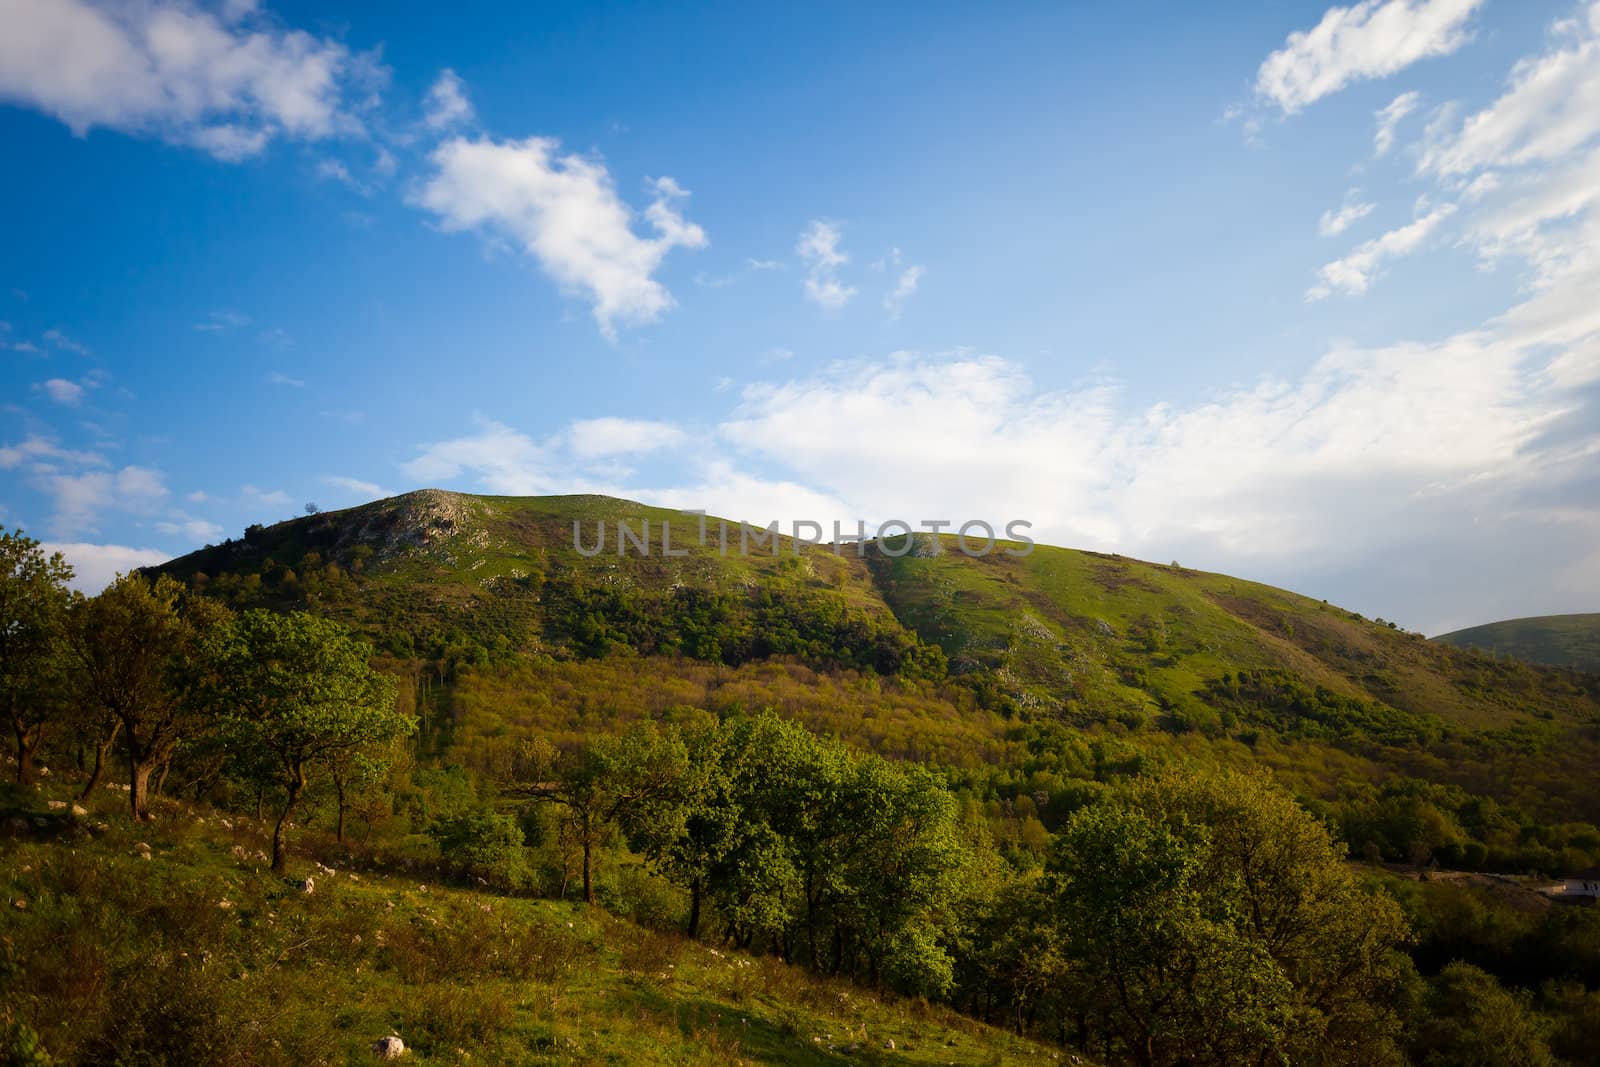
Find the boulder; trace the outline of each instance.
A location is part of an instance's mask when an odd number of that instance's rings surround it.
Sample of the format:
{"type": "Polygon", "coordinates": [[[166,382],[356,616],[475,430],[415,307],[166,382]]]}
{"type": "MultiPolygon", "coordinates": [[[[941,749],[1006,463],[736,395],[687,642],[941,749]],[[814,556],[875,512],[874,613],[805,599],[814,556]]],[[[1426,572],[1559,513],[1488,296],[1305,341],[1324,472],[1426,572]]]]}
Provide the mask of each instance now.
{"type": "Polygon", "coordinates": [[[377,1059],[388,1061],[398,1060],[404,1056],[406,1050],[403,1042],[398,1036],[390,1035],[374,1041],[370,1047],[372,1053],[377,1059]]]}

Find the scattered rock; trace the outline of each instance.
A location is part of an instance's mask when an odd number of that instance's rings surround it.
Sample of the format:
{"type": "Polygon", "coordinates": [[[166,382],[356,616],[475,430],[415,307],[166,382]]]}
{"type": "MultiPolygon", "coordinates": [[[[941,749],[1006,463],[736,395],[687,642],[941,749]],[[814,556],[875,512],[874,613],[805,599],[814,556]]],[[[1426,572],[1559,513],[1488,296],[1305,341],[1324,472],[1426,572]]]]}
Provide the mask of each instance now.
{"type": "Polygon", "coordinates": [[[48,801],[49,810],[65,810],[68,806],[66,801],[60,800],[52,800],[48,801]]]}
{"type": "Polygon", "coordinates": [[[87,809],[76,803],[70,805],[70,813],[76,817],[85,817],[89,814],[87,809]]]}
{"type": "Polygon", "coordinates": [[[891,1039],[889,1039],[884,1042],[883,1049],[893,1051],[896,1047],[896,1043],[891,1039]]]}
{"type": "Polygon", "coordinates": [[[378,1059],[388,1061],[398,1060],[404,1056],[406,1051],[403,1041],[398,1036],[390,1035],[374,1041],[370,1047],[373,1055],[378,1059]]]}
{"type": "Polygon", "coordinates": [[[297,883],[297,887],[304,895],[312,895],[315,890],[315,882],[313,877],[309,876],[297,883]]]}
{"type": "Polygon", "coordinates": [[[148,861],[152,859],[152,850],[148,843],[140,841],[134,847],[133,852],[141,858],[148,861]]]}

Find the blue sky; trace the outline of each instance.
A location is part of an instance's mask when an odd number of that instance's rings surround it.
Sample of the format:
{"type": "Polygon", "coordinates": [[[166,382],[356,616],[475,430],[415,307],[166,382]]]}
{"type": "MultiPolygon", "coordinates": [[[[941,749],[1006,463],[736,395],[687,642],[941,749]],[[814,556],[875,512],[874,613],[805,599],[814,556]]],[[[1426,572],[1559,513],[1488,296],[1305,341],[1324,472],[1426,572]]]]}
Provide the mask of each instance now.
{"type": "Polygon", "coordinates": [[[0,0],[0,520],[64,548],[90,589],[114,573],[296,514],[308,500],[330,509],[425,485],[498,493],[608,492],[752,520],[1029,519],[1038,539],[1217,569],[1290,587],[1431,633],[1498,617],[1600,607],[1600,425],[1600,3],[1427,0],[1229,5],[1226,19],[1193,4],[661,6],[452,5],[448,17],[393,5],[0,0]]]}

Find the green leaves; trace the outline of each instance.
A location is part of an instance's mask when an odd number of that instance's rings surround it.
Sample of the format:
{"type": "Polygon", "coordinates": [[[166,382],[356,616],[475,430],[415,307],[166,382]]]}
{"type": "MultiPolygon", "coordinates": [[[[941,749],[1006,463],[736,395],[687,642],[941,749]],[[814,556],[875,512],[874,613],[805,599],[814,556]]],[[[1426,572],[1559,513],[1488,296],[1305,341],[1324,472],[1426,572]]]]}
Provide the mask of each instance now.
{"type": "Polygon", "coordinates": [[[1398,1023],[1388,1003],[1408,971],[1396,948],[1409,936],[1394,900],[1359,889],[1323,826],[1262,778],[1225,772],[1203,777],[1185,772],[1137,781],[1072,816],[1056,842],[1047,892],[1072,965],[1106,1024],[1109,1038],[1138,1061],[1153,1064],[1215,1059],[1229,1062],[1286,1059],[1299,1063],[1392,1057],[1398,1023]]]}
{"type": "Polygon", "coordinates": [[[241,614],[228,633],[219,637],[220,688],[226,702],[225,723],[239,745],[260,745],[276,754],[284,770],[291,773],[338,750],[389,740],[415,730],[415,720],[395,710],[395,680],[370,668],[370,648],[337,623],[301,612],[280,614],[258,609],[241,614]]]}

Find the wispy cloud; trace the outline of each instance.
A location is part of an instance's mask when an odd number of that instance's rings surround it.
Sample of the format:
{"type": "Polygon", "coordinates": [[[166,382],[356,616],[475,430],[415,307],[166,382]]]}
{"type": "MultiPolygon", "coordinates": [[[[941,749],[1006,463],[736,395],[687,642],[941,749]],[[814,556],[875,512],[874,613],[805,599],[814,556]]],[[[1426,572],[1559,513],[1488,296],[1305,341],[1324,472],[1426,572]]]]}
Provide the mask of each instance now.
{"type": "Polygon", "coordinates": [[[1352,191],[1341,206],[1324,212],[1319,221],[1318,231],[1322,236],[1330,237],[1339,235],[1356,222],[1370,215],[1377,206],[1372,203],[1355,200],[1355,191],[1352,191]]]}
{"type": "Polygon", "coordinates": [[[926,269],[919,265],[912,265],[901,272],[895,286],[884,298],[883,305],[888,312],[891,319],[897,319],[901,316],[905,303],[916,291],[926,269]]]}
{"type": "Polygon", "coordinates": [[[42,338],[50,347],[80,355],[87,355],[91,353],[89,347],[73,339],[58,329],[49,329],[44,332],[42,338]]]}
{"type": "Polygon", "coordinates": [[[216,310],[208,313],[205,320],[195,323],[192,328],[197,332],[210,333],[221,333],[240,328],[249,324],[250,320],[248,316],[230,310],[216,310]]]}
{"type": "Polygon", "coordinates": [[[1386,106],[1375,113],[1377,125],[1374,135],[1374,154],[1379,157],[1386,155],[1392,148],[1395,141],[1397,129],[1401,121],[1418,107],[1421,97],[1417,91],[1404,92],[1396,97],[1386,106]]]}
{"type": "Polygon", "coordinates": [[[1321,300],[1339,291],[1347,295],[1358,295],[1366,292],[1387,262],[1417,250],[1438,227],[1456,211],[1455,204],[1443,204],[1408,224],[1389,231],[1362,244],[1346,256],[1328,263],[1319,269],[1317,282],[1307,290],[1306,298],[1312,301],[1321,300]]]}
{"type": "Polygon", "coordinates": [[[827,311],[836,311],[844,307],[856,294],[858,290],[839,281],[838,270],[849,261],[849,256],[840,249],[842,238],[842,224],[831,220],[813,220],[801,235],[796,247],[796,253],[807,266],[804,290],[806,297],[827,311]]]}
{"type": "Polygon", "coordinates": [[[1420,60],[1453,52],[1471,38],[1466,24],[1484,0],[1366,0],[1353,6],[1329,8],[1315,28],[1290,34],[1283,48],[1269,55],[1258,70],[1255,87],[1256,95],[1287,113],[1294,113],[1356,81],[1387,77],[1420,60]]]}
{"type": "Polygon", "coordinates": [[[289,388],[302,389],[306,387],[306,381],[291,377],[280,371],[273,371],[268,374],[265,380],[267,384],[289,388]]]}
{"type": "Polygon", "coordinates": [[[324,484],[357,498],[363,502],[395,496],[394,491],[371,482],[344,476],[325,476],[322,480],[324,484]]]}
{"type": "Polygon", "coordinates": [[[430,89],[424,101],[424,125],[431,131],[442,131],[473,122],[474,110],[463,82],[453,70],[445,68],[430,89]]]}

